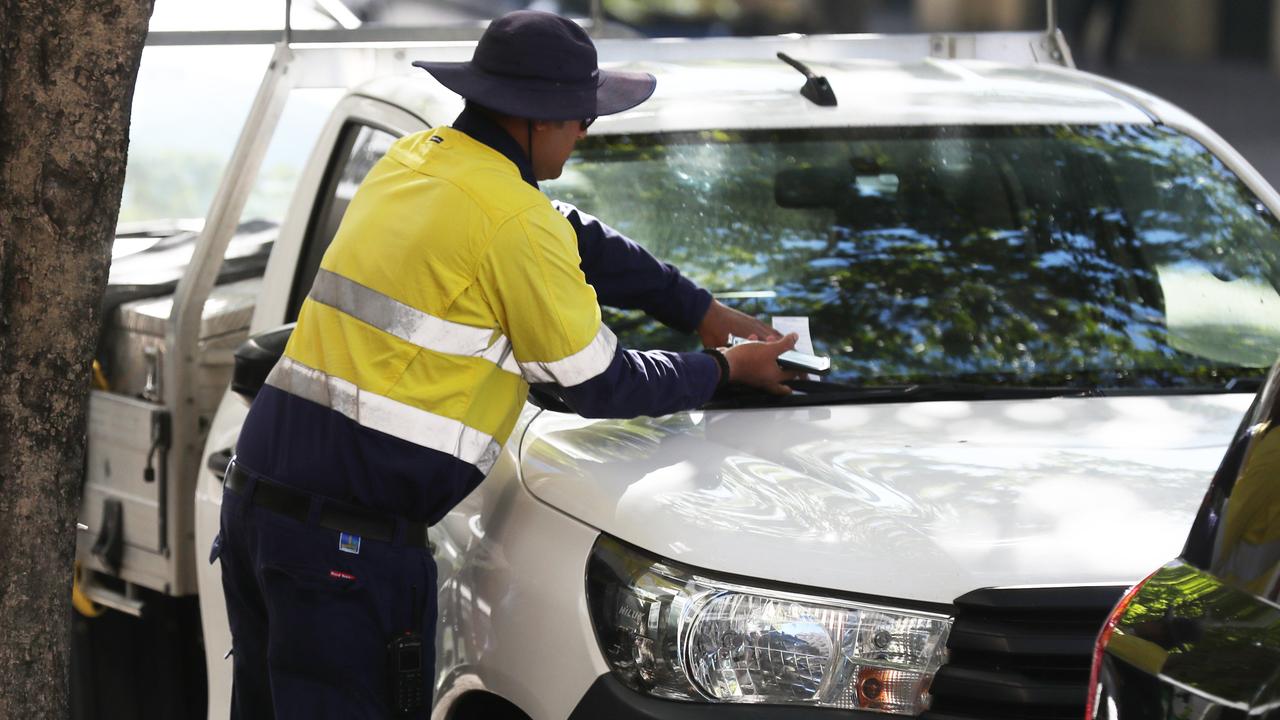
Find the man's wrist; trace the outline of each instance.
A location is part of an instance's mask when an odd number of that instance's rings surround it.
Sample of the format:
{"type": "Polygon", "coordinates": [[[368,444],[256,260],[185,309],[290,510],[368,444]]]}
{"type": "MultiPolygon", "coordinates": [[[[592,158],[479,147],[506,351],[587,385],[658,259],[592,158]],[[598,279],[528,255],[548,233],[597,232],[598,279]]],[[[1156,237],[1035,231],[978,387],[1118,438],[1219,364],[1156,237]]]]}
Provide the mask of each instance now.
{"type": "Polygon", "coordinates": [[[716,389],[719,390],[728,385],[731,379],[730,365],[728,359],[724,353],[720,348],[708,348],[701,351],[705,354],[709,355],[716,361],[720,374],[716,389]]]}

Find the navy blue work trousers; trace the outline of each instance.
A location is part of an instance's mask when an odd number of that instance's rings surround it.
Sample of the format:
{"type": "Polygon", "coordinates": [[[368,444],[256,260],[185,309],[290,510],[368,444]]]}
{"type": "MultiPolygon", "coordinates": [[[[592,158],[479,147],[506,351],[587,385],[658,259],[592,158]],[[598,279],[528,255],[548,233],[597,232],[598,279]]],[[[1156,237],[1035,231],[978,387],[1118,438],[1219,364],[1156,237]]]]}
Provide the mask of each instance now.
{"type": "MultiPolygon", "coordinates": [[[[222,501],[221,530],[210,560],[221,559],[222,579],[233,642],[233,690],[231,718],[242,719],[428,717],[434,677],[434,631],[437,599],[436,568],[428,549],[362,539],[357,554],[339,548],[340,532],[294,519],[246,502],[257,482],[251,481],[241,493],[225,488],[222,501]],[[423,644],[422,666],[424,710],[412,716],[391,714],[391,676],[387,647],[392,639],[406,632],[421,633],[423,644]]],[[[311,518],[320,516],[316,501],[311,518]]]]}

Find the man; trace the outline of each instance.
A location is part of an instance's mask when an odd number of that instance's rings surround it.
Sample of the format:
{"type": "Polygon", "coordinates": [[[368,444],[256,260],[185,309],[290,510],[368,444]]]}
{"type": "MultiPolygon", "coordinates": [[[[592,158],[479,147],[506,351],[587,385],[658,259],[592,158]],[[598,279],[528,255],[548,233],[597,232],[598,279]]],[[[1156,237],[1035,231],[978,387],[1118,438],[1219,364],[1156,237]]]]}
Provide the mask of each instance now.
{"type": "Polygon", "coordinates": [[[594,117],[624,111],[650,97],[653,76],[598,71],[594,46],[578,26],[552,14],[523,11],[501,17],[483,34],[471,63],[417,63],[469,101],[453,126],[404,138],[372,169],[353,199],[325,257],[284,355],[255,401],[242,430],[224,493],[219,553],[234,645],[233,717],[426,717],[433,677],[436,574],[425,533],[484,478],[511,431],[531,383],[556,383],[572,408],[589,417],[659,415],[702,405],[730,379],[784,394],[789,377],[775,360],[795,343],[795,336],[704,353],[639,352],[622,349],[600,318],[598,299],[646,310],[671,325],[697,331],[708,346],[725,344],[728,334],[770,334],[757,320],[727,308],[600,222],[570,206],[555,207],[537,188],[537,180],[555,178],[594,117]]]}

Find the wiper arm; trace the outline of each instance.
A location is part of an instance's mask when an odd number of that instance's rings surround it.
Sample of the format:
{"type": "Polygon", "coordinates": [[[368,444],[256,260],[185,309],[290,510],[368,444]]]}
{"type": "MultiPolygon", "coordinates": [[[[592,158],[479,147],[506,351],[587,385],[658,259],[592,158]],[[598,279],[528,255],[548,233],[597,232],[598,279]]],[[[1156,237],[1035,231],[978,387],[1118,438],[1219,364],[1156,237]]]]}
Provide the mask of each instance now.
{"type": "Polygon", "coordinates": [[[914,401],[939,399],[962,400],[981,400],[1095,396],[1103,394],[1094,388],[1071,386],[1009,386],[968,383],[929,383],[865,386],[823,381],[798,380],[790,383],[795,390],[839,402],[850,402],[880,400],[897,400],[914,401]]]}
{"type": "Polygon", "coordinates": [[[1227,392],[1242,392],[1257,393],[1262,387],[1266,378],[1265,374],[1251,377],[1240,377],[1234,378],[1223,385],[1223,389],[1227,392]]]}
{"type": "Polygon", "coordinates": [[[861,386],[833,381],[815,381],[800,379],[788,383],[796,392],[783,396],[775,396],[753,388],[733,386],[719,394],[704,407],[708,409],[802,406],[833,404],[916,402],[935,400],[982,400],[1027,399],[1062,397],[1092,397],[1104,395],[1102,391],[1091,387],[1067,386],[1005,386],[969,383],[927,383],[861,386]]]}
{"type": "Polygon", "coordinates": [[[1265,381],[1265,376],[1235,378],[1221,385],[1192,387],[1185,386],[1163,387],[1111,387],[1104,389],[1094,386],[1033,386],[999,385],[960,382],[912,383],[881,385],[859,385],[828,380],[799,379],[787,382],[796,392],[790,395],[776,396],[742,386],[732,386],[707,405],[708,409],[725,408],[798,406],[827,404],[913,402],[940,400],[964,401],[1030,399],[1065,397],[1123,397],[1157,395],[1191,395],[1257,392],[1265,381]]]}

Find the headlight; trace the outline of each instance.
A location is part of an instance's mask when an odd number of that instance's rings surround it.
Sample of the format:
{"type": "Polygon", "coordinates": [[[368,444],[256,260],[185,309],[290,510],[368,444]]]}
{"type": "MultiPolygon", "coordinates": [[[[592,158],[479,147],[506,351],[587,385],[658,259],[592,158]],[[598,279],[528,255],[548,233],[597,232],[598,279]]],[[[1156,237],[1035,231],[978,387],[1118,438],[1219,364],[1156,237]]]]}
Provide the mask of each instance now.
{"type": "Polygon", "coordinates": [[[747,586],[700,576],[603,536],[597,542],[588,566],[587,590],[592,619],[603,652],[615,675],[634,690],[670,699],[722,702],[793,704],[843,708],[860,708],[899,714],[918,714],[930,706],[929,685],[946,656],[946,642],[952,621],[945,615],[747,586]]]}

